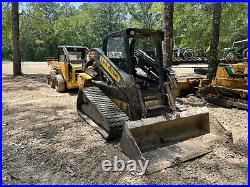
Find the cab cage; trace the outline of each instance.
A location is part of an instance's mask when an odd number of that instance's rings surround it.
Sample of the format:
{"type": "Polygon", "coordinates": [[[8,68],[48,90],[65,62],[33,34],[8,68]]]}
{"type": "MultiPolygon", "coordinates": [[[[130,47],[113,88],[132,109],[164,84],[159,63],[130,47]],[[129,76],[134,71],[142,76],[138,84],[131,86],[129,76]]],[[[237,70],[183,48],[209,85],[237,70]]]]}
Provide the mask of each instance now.
{"type": "Polygon", "coordinates": [[[74,46],[60,45],[62,46],[58,46],[58,59],[60,59],[60,52],[63,52],[64,53],[64,57],[67,62],[71,61],[70,60],[69,56],[69,52],[74,51],[78,52],[82,52],[83,55],[81,56],[85,56],[85,54],[88,49],[87,47],[83,46],[74,46]]]}
{"type": "Polygon", "coordinates": [[[161,82],[163,79],[163,71],[162,42],[164,39],[164,32],[160,30],[137,29],[134,28],[130,28],[126,29],[108,34],[104,39],[102,48],[105,54],[106,55],[107,55],[107,51],[108,41],[110,38],[117,38],[119,37],[123,38],[125,47],[125,64],[126,62],[128,68],[126,72],[132,75],[134,71],[135,67],[134,58],[135,42],[137,39],[144,38],[150,38],[154,41],[155,45],[155,62],[158,66],[159,71],[159,75],[161,82]],[[135,40],[130,40],[130,39],[134,39],[135,40]]]}

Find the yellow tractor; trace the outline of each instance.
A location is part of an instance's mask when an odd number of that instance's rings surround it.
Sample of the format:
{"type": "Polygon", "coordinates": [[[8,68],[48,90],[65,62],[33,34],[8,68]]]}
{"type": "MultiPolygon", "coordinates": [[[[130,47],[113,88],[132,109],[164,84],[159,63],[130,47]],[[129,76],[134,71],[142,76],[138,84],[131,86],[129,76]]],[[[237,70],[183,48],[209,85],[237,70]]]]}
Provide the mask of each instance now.
{"type": "Polygon", "coordinates": [[[246,61],[242,63],[230,64],[219,64],[216,74],[216,77],[214,77],[210,85],[206,87],[201,87],[200,92],[202,96],[206,101],[214,104],[217,105],[228,108],[232,108],[235,107],[239,109],[243,109],[247,110],[248,108],[248,65],[247,61],[246,61]]]}
{"type": "Polygon", "coordinates": [[[149,159],[148,173],[160,170],[164,168],[169,167],[178,162],[182,162],[205,154],[211,151],[211,146],[216,138],[210,131],[209,113],[207,109],[198,107],[185,110],[183,107],[179,107],[175,100],[175,93],[177,86],[174,73],[171,68],[163,64],[162,51],[162,42],[164,38],[164,33],[159,30],[149,30],[129,28],[109,34],[104,39],[102,49],[98,48],[94,48],[89,50],[86,55],[86,62],[83,66],[83,73],[79,74],[78,82],[82,85],[79,89],[77,100],[77,107],[78,113],[85,121],[99,132],[105,139],[109,140],[121,137],[121,147],[123,152],[132,159],[145,161],[149,159]],[[154,55],[150,56],[144,51],[153,51],[154,55]]]}
{"type": "Polygon", "coordinates": [[[81,46],[69,46],[61,45],[63,46],[58,46],[58,59],[52,59],[54,58],[47,59],[47,62],[50,67],[50,71],[46,79],[47,83],[53,88],[55,88],[57,92],[63,92],[67,89],[74,89],[79,87],[77,81],[79,73],[83,72],[82,69],[82,65],[85,60],[85,55],[88,49],[87,47],[81,46]]]}

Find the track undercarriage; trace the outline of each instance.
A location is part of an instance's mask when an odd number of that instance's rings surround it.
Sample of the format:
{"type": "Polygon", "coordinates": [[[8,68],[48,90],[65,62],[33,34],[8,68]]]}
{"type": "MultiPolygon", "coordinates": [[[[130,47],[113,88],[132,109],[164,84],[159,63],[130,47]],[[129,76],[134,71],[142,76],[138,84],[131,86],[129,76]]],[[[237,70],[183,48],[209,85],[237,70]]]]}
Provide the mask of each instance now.
{"type": "Polygon", "coordinates": [[[233,88],[229,88],[221,86],[210,86],[208,87],[200,88],[199,93],[207,102],[223,107],[228,108],[236,108],[246,110],[248,110],[248,90],[239,89],[233,88]]]}

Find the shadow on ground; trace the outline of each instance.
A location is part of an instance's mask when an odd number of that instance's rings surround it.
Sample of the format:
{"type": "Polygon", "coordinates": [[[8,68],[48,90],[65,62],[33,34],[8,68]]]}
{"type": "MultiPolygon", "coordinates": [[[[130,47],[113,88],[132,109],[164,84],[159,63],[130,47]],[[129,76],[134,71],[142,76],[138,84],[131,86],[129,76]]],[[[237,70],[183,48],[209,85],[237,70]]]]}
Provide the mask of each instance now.
{"type": "MultiPolygon", "coordinates": [[[[212,152],[204,156],[158,172],[150,175],[142,176],[137,176],[125,171],[121,172],[104,172],[101,168],[101,164],[103,160],[113,160],[114,155],[128,162],[128,158],[123,154],[119,145],[119,140],[111,142],[104,141],[101,136],[78,117],[75,107],[75,101],[70,96],[78,93],[71,90],[68,94],[63,93],[50,96],[54,92],[41,81],[45,74],[29,74],[28,76],[12,78],[8,76],[3,76],[4,87],[3,92],[3,142],[2,146],[3,150],[3,184],[10,184],[16,183],[29,184],[37,183],[42,184],[49,184],[58,183],[62,184],[105,183],[146,183],[155,184],[159,183],[178,184],[246,183],[248,170],[247,165],[247,158],[238,154],[231,146],[230,142],[217,143],[212,152]],[[32,96],[21,102],[13,102],[21,98],[26,94],[32,96]],[[43,95],[39,92],[38,87],[44,87],[43,91],[48,95],[43,95]],[[24,86],[28,86],[26,92],[20,93],[24,86]],[[27,102],[31,100],[37,102],[27,102]]],[[[239,146],[245,146],[243,143],[239,146]]]]}

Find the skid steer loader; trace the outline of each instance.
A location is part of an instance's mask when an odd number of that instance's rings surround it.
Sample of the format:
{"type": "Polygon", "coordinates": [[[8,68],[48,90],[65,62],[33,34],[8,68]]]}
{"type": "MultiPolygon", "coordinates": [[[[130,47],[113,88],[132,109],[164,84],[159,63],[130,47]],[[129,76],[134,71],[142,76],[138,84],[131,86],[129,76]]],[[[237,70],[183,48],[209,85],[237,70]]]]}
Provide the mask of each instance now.
{"type": "Polygon", "coordinates": [[[78,114],[84,119],[106,139],[108,140],[121,137],[121,147],[124,153],[133,160],[149,160],[148,173],[157,171],[171,166],[177,162],[182,162],[207,153],[211,150],[212,141],[217,138],[210,131],[209,114],[206,108],[200,108],[183,111],[176,105],[175,98],[176,81],[173,72],[170,67],[163,64],[162,51],[163,32],[159,30],[148,30],[128,28],[120,31],[109,34],[104,38],[102,49],[96,48],[88,50],[86,63],[83,68],[84,72],[79,74],[78,83],[82,85],[79,90],[77,100],[77,106],[78,114]],[[141,50],[143,48],[146,52],[148,47],[155,50],[154,59],[141,50]]]}
{"type": "Polygon", "coordinates": [[[49,73],[46,78],[46,82],[53,88],[55,88],[57,92],[62,92],[66,90],[67,89],[73,89],[78,88],[77,80],[78,76],[79,73],[83,72],[82,69],[82,65],[85,59],[85,55],[88,48],[83,46],[68,46],[64,45],[62,46],[58,46],[58,59],[54,59],[54,58],[47,59],[47,62],[50,67],[51,68],[49,73]]]}

